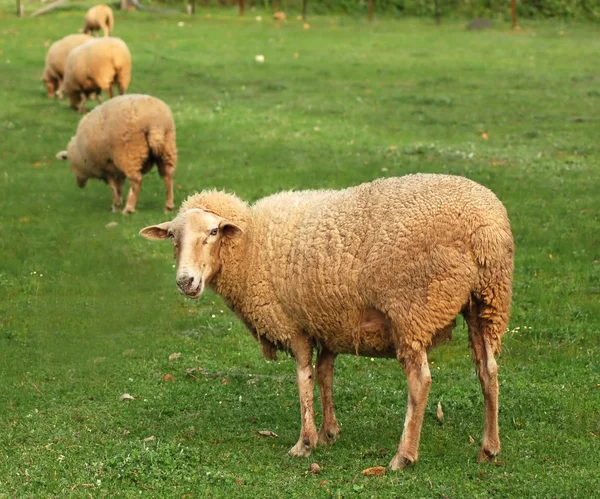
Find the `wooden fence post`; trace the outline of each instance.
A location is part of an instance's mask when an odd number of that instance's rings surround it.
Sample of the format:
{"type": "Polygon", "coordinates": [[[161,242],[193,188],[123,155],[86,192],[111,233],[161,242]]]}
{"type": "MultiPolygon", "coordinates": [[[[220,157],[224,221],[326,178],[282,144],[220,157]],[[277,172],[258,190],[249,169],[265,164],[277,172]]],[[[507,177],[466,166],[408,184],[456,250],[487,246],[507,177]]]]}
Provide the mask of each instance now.
{"type": "Polygon", "coordinates": [[[244,0],[238,0],[239,10],[239,16],[243,16],[244,12],[244,0]]]}
{"type": "Polygon", "coordinates": [[[372,22],[373,18],[373,6],[374,0],[369,0],[369,22],[372,22]]]}
{"type": "Polygon", "coordinates": [[[518,28],[516,10],[516,0],[511,0],[511,7],[512,23],[512,27],[513,29],[517,29],[518,28]]]}

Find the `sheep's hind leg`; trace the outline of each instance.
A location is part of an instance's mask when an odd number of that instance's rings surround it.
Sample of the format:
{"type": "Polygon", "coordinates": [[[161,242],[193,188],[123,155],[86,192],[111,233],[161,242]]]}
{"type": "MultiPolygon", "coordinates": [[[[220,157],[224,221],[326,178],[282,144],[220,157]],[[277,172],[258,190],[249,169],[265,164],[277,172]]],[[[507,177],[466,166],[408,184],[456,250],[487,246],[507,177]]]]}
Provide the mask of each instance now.
{"type": "Polygon", "coordinates": [[[422,424],[431,381],[431,377],[426,352],[415,352],[411,355],[402,359],[403,368],[407,376],[408,384],[408,404],[402,436],[397,453],[388,466],[393,470],[402,469],[418,460],[418,451],[422,424]]]}
{"type": "Polygon", "coordinates": [[[306,457],[310,456],[312,449],[317,445],[318,437],[314,418],[313,391],[314,386],[313,381],[314,373],[312,363],[313,346],[308,338],[299,337],[292,347],[293,352],[296,359],[297,382],[300,401],[302,427],[298,442],[290,449],[289,453],[293,456],[302,457],[306,457]]]}
{"type": "Polygon", "coordinates": [[[488,306],[477,303],[473,301],[468,309],[464,314],[469,330],[469,341],[483,393],[485,413],[483,437],[478,458],[480,462],[490,461],[499,454],[501,449],[498,424],[498,405],[499,387],[497,373],[498,369],[494,354],[499,350],[501,337],[506,327],[507,321],[507,314],[501,314],[494,311],[488,306]]]}
{"type": "Polygon", "coordinates": [[[333,397],[333,387],[334,365],[336,354],[323,347],[318,353],[316,362],[317,378],[320,390],[323,414],[323,421],[322,426],[318,434],[318,444],[323,445],[329,445],[334,443],[341,431],[336,418],[333,397]]]}
{"type": "Polygon", "coordinates": [[[173,182],[173,174],[175,167],[167,161],[160,160],[158,163],[158,168],[159,174],[162,178],[165,184],[166,192],[165,213],[168,213],[172,211],[174,207],[173,182]]]}
{"type": "Polygon", "coordinates": [[[122,213],[125,215],[134,212],[137,201],[138,196],[141,189],[142,179],[142,174],[138,172],[138,173],[128,177],[130,187],[127,198],[126,205],[122,213]]]}

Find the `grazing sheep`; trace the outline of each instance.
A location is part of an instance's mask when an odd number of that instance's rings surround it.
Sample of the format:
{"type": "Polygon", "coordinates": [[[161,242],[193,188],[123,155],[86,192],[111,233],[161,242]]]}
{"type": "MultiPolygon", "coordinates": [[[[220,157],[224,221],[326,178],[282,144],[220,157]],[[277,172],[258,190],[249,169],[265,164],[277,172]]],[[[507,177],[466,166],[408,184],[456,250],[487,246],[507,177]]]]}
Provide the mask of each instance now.
{"type": "Polygon", "coordinates": [[[84,20],[84,27],[82,32],[86,34],[93,34],[93,32],[102,29],[105,37],[111,36],[114,25],[114,19],[112,10],[108,5],[100,4],[102,5],[97,5],[91,8],[86,12],[84,20]]]}
{"type": "Polygon", "coordinates": [[[70,52],[66,60],[63,86],[63,90],[69,99],[71,107],[85,113],[85,101],[91,94],[96,93],[99,103],[101,91],[108,92],[109,98],[113,97],[113,84],[118,84],[119,94],[123,95],[128,88],[131,78],[131,55],[126,44],[118,38],[109,37],[107,38],[93,39],[74,49],[70,52]]]}
{"type": "Polygon", "coordinates": [[[334,358],[341,353],[397,358],[408,377],[408,405],[402,439],[389,467],[396,470],[417,461],[421,428],[431,380],[426,350],[450,334],[457,314],[462,313],[468,323],[470,343],[484,395],[485,421],[480,460],[486,460],[500,453],[498,426],[498,386],[495,356],[500,350],[501,340],[509,318],[514,248],[507,211],[491,191],[463,177],[421,174],[380,180],[339,191],[284,192],[270,196],[250,206],[233,195],[208,190],[187,198],[175,220],[144,228],[139,234],[148,239],[173,239],[177,265],[177,285],[188,297],[199,297],[207,285],[223,296],[229,307],[240,316],[259,342],[264,356],[273,359],[277,349],[291,352],[296,360],[302,427],[299,440],[289,453],[296,456],[308,456],[316,445],[333,443],[340,431],[334,412],[332,384],[334,358]],[[317,434],[313,408],[313,348],[317,349],[316,369],[323,409],[323,425],[317,434]]]}
{"type": "Polygon", "coordinates": [[[173,208],[173,175],[177,162],[177,154],[174,121],[169,107],[159,99],[146,95],[131,94],[114,98],[99,106],[81,119],[76,134],[69,143],[68,149],[57,154],[57,159],[70,160],[70,166],[75,174],[78,187],[84,188],[89,178],[103,179],[111,187],[113,194],[112,210],[117,211],[122,202],[122,188],[125,178],[129,179],[130,188],[123,214],[134,212],[142,181],[142,177],[156,163],[167,190],[165,209],[170,212],[173,208]]]}
{"type": "Polygon", "coordinates": [[[42,78],[46,87],[48,97],[52,99],[57,95],[61,100],[63,96],[61,87],[65,68],[65,62],[68,55],[74,48],[86,42],[91,39],[91,35],[81,34],[68,35],[52,44],[46,56],[45,62],[45,66],[42,78]]]}

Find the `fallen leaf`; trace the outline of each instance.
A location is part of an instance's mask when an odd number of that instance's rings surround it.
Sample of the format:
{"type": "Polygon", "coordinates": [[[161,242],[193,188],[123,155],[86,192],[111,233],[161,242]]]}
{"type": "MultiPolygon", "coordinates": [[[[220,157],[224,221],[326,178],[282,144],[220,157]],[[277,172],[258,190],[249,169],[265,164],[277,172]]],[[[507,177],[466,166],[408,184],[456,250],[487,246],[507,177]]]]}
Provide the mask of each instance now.
{"type": "Polygon", "coordinates": [[[176,381],[176,377],[171,374],[167,373],[168,374],[165,374],[163,378],[165,382],[172,382],[176,381]]]}
{"type": "Polygon", "coordinates": [[[168,358],[169,361],[173,361],[178,359],[180,358],[182,354],[180,353],[172,353],[168,358]]]}
{"type": "Polygon", "coordinates": [[[437,418],[440,423],[443,422],[444,415],[441,403],[441,401],[439,401],[437,407],[437,418]]]}
{"type": "Polygon", "coordinates": [[[118,226],[118,222],[114,221],[111,221],[105,225],[105,228],[109,229],[118,226]]]}
{"type": "Polygon", "coordinates": [[[553,260],[551,259],[553,259],[553,255],[551,254],[549,254],[549,259],[553,260]]]}
{"type": "Polygon", "coordinates": [[[278,436],[277,434],[269,430],[261,430],[257,432],[259,433],[258,434],[262,436],[269,437],[277,438],[278,436]]]}
{"type": "Polygon", "coordinates": [[[131,396],[131,395],[127,393],[123,393],[120,397],[119,400],[123,402],[126,401],[136,400],[135,399],[135,398],[131,396]]]}
{"type": "Polygon", "coordinates": [[[223,379],[221,383],[221,385],[226,385],[230,383],[230,380],[226,379],[223,379]]]}
{"type": "Polygon", "coordinates": [[[260,55],[260,54],[255,56],[255,60],[260,63],[264,63],[265,62],[265,58],[264,55],[260,55]]]}
{"type": "Polygon", "coordinates": [[[19,222],[22,223],[26,223],[30,221],[30,218],[28,217],[23,217],[19,219],[19,222]]]}
{"type": "Polygon", "coordinates": [[[324,481],[319,482],[319,486],[322,487],[328,483],[328,481],[326,480],[322,480],[324,481]]]}
{"type": "Polygon", "coordinates": [[[307,30],[310,29],[310,25],[307,23],[306,22],[303,26],[303,29],[307,30]]]}
{"type": "Polygon", "coordinates": [[[378,466],[374,467],[368,468],[362,471],[363,476],[378,476],[376,477],[385,476],[386,474],[386,468],[382,466],[378,466]]]}
{"type": "Polygon", "coordinates": [[[471,435],[469,435],[469,444],[474,444],[475,442],[475,441],[471,435]]]}
{"type": "Polygon", "coordinates": [[[309,467],[309,472],[316,475],[316,474],[320,474],[321,470],[321,467],[316,463],[312,463],[309,467]]]}
{"type": "Polygon", "coordinates": [[[156,437],[154,435],[144,438],[144,442],[150,442],[156,440],[156,437]]]}
{"type": "Polygon", "coordinates": [[[488,134],[486,133],[482,133],[481,135],[481,139],[486,140],[488,139],[488,134]]]}
{"type": "Polygon", "coordinates": [[[42,166],[42,163],[38,161],[37,161],[33,163],[33,167],[38,168],[42,166]]]}

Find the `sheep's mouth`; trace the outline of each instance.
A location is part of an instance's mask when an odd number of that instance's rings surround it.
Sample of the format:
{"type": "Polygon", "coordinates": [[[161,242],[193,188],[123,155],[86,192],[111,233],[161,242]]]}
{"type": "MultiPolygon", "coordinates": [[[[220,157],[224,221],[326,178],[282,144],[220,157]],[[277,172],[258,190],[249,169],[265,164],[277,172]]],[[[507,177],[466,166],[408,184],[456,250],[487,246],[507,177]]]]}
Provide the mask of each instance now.
{"type": "Polygon", "coordinates": [[[184,288],[178,284],[177,287],[180,292],[190,298],[195,299],[199,298],[202,294],[204,289],[204,287],[203,283],[200,283],[197,287],[193,288],[184,288]]]}

